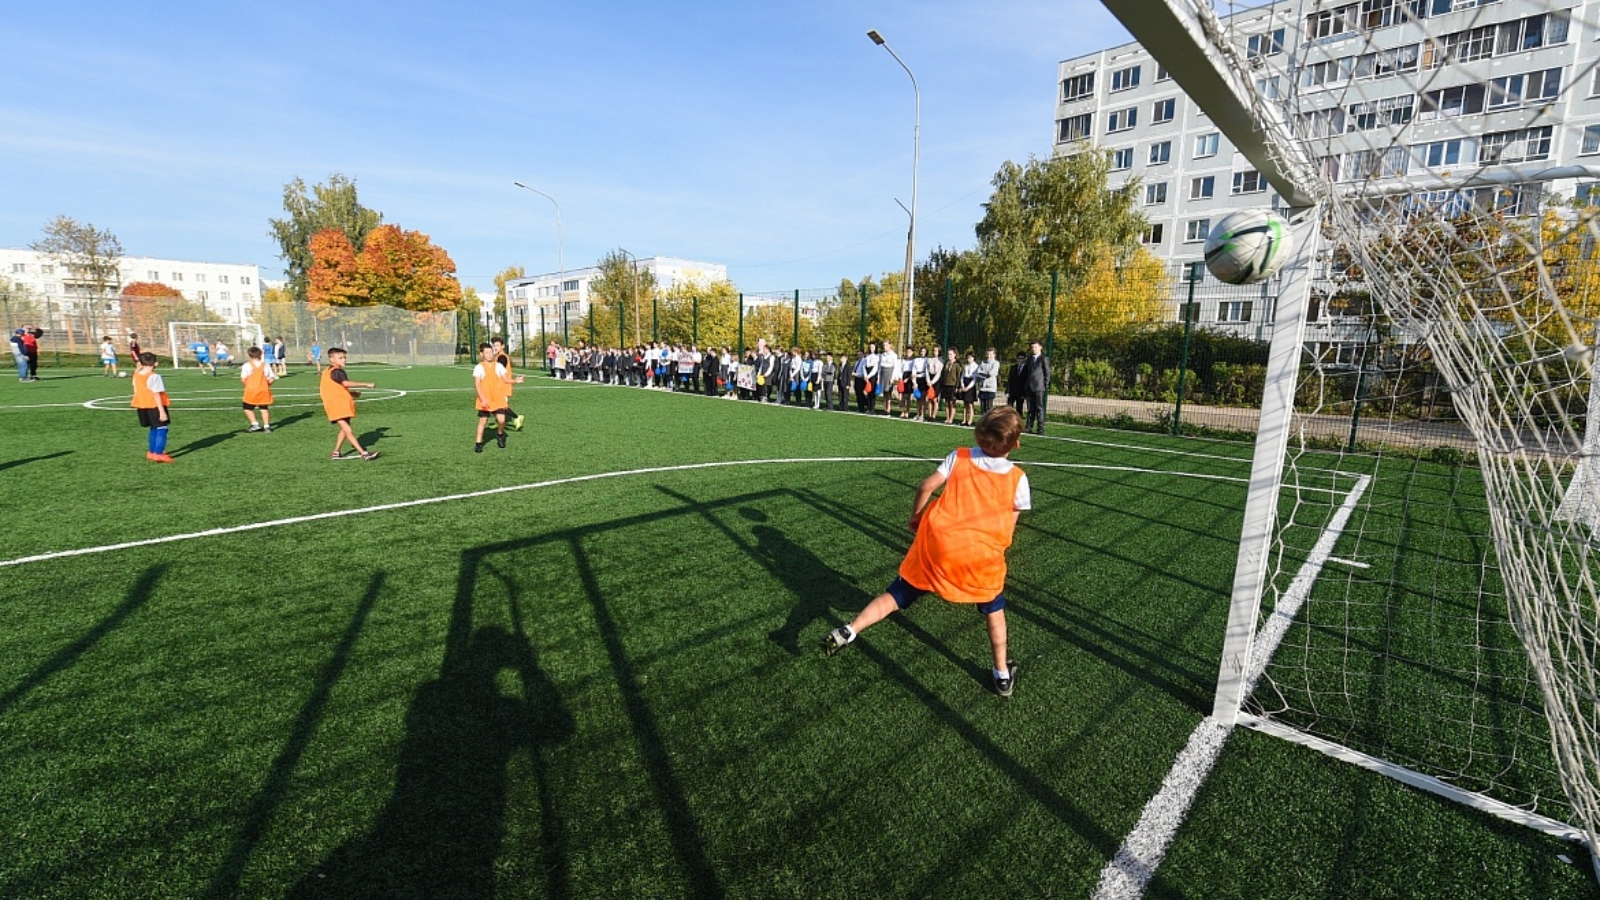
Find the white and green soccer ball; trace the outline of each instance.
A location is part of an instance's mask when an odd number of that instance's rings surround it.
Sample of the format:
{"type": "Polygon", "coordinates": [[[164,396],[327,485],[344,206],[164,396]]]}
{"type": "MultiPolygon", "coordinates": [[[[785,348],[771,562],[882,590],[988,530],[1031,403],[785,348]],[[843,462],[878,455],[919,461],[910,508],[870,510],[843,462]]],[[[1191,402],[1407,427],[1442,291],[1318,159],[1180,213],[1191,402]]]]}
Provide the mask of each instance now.
{"type": "Polygon", "coordinates": [[[1291,243],[1288,223],[1271,210],[1247,210],[1232,213],[1224,217],[1211,228],[1204,247],[1204,260],[1210,272],[1224,283],[1240,285],[1264,281],[1281,269],[1289,254],[1291,243]]]}

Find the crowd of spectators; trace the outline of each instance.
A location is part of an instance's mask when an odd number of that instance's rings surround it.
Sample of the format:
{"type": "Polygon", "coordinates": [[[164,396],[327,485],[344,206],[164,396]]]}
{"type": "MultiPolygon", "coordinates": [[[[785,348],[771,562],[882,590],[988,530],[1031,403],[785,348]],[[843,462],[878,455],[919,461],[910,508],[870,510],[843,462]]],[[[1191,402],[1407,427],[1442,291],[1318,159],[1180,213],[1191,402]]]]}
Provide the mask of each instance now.
{"type": "Polygon", "coordinates": [[[1019,353],[1014,364],[1004,367],[991,346],[979,360],[974,354],[930,345],[900,356],[891,342],[874,342],[855,355],[769,346],[764,338],[741,356],[733,348],[653,342],[632,347],[591,346],[580,340],[573,348],[553,342],[546,347],[546,368],[554,378],[682,392],[755,402],[884,415],[954,424],[972,425],[975,415],[992,409],[1004,385],[1006,403],[1028,412],[1028,430],[1042,432],[1045,400],[1050,380],[1050,364],[1037,341],[1031,345],[1032,353],[1019,353]]]}

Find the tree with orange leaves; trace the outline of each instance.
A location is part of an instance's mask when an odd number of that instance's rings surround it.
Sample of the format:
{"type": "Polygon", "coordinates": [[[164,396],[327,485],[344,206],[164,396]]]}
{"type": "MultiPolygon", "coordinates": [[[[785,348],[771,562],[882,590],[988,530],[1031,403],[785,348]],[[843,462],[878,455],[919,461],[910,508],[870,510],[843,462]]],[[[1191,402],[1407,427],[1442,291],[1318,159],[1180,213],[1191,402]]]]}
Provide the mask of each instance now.
{"type": "Polygon", "coordinates": [[[425,234],[415,231],[403,231],[395,225],[383,225],[372,230],[366,237],[362,250],[357,254],[346,235],[336,229],[326,229],[313,236],[309,244],[314,263],[308,273],[308,297],[312,302],[338,306],[387,305],[418,312],[447,311],[460,306],[462,295],[453,260],[425,234]]]}

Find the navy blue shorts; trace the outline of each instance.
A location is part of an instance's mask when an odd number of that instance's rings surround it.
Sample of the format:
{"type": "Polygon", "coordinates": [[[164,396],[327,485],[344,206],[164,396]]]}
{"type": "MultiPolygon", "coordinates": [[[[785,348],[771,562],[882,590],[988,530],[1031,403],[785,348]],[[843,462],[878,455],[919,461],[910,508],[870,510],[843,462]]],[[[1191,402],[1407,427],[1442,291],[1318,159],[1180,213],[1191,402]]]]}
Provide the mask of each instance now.
{"type": "MultiPolygon", "coordinates": [[[[886,588],[886,592],[894,598],[898,609],[904,610],[929,592],[912,585],[902,577],[898,577],[886,588]]],[[[990,601],[975,605],[978,611],[985,615],[1003,610],[1007,606],[1003,592],[990,601]]]]}

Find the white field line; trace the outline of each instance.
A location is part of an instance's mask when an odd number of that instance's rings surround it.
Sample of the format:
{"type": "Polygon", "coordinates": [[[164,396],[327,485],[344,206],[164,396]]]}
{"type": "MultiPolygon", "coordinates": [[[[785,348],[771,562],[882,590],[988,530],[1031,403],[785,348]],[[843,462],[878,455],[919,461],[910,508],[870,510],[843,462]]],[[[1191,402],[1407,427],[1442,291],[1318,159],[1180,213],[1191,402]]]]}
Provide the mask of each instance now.
{"type": "Polygon", "coordinates": [[[1330,556],[1326,562],[1361,569],[1369,569],[1371,564],[1339,557],[1334,557],[1330,556]]]}
{"type": "MultiPolygon", "coordinates": [[[[914,457],[891,456],[887,457],[841,457],[757,459],[709,462],[606,472],[356,508],[338,510],[137,540],[33,555],[0,561],[0,569],[70,557],[99,554],[142,547],[380,512],[390,511],[591,481],[638,475],[741,466],[816,463],[883,462],[937,464],[941,460],[914,457]]],[[[1155,475],[1221,480],[1245,481],[1240,478],[1117,467],[1104,467],[1085,464],[1027,463],[1025,467],[1094,469],[1104,468],[1155,475]]]]}
{"type": "MultiPolygon", "coordinates": [[[[1093,896],[1097,900],[1137,900],[1142,897],[1200,788],[1217,761],[1232,727],[1209,715],[1202,720],[1175,761],[1156,795],[1147,803],[1136,826],[1104,869],[1093,896]]],[[[1370,483],[1370,475],[1361,477],[1329,522],[1309,556],[1263,626],[1258,631],[1251,650],[1251,661],[1243,696],[1249,696],[1318,577],[1362,495],[1370,483]]]]}

